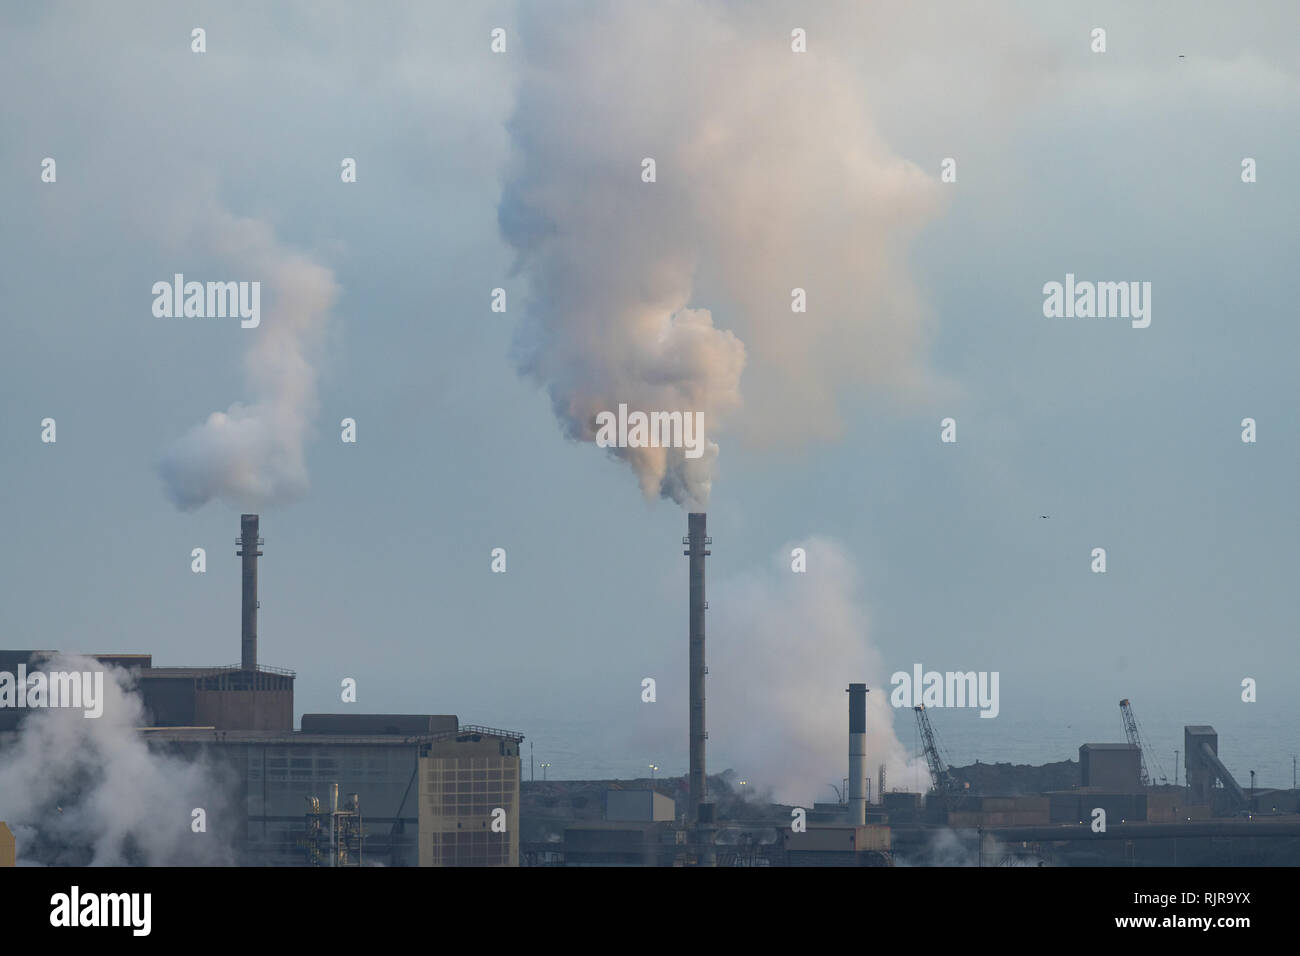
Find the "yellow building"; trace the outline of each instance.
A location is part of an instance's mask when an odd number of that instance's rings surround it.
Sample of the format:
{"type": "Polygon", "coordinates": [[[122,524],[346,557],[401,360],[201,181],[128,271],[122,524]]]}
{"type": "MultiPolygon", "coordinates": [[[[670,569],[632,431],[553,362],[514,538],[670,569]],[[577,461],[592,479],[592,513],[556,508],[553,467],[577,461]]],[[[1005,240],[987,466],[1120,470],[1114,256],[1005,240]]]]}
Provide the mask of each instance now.
{"type": "Polygon", "coordinates": [[[422,748],[419,759],[418,830],[420,866],[519,866],[519,823],[520,763],[518,738],[485,733],[429,743],[422,748]]]}
{"type": "Polygon", "coordinates": [[[16,863],[16,844],[14,836],[5,823],[0,820],[0,867],[13,867],[16,863]]]}

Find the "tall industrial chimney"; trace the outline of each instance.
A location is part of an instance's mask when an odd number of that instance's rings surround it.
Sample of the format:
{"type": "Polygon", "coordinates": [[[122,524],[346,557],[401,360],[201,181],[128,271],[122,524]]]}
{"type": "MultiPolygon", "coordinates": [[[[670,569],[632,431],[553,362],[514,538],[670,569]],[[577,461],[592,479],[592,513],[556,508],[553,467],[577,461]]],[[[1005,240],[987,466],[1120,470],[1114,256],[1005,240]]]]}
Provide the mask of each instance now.
{"type": "Polygon", "coordinates": [[[705,612],[707,608],[705,585],[705,558],[712,553],[706,548],[712,541],[706,534],[706,513],[688,513],[688,535],[682,542],[689,547],[682,553],[689,557],[689,820],[698,823],[712,823],[712,805],[708,803],[705,756],[706,727],[705,716],[705,612]]]}
{"type": "Polygon", "coordinates": [[[855,683],[846,688],[849,695],[849,824],[854,825],[866,825],[866,744],[865,739],[866,725],[866,696],[869,690],[864,683],[855,683]]]}
{"type": "Polygon", "coordinates": [[[259,516],[255,514],[241,514],[241,536],[236,542],[239,549],[236,556],[242,556],[242,614],[241,637],[241,668],[245,671],[255,671],[257,667],[257,612],[258,608],[257,585],[258,580],[257,559],[262,553],[260,546],[265,542],[258,536],[259,516]]]}

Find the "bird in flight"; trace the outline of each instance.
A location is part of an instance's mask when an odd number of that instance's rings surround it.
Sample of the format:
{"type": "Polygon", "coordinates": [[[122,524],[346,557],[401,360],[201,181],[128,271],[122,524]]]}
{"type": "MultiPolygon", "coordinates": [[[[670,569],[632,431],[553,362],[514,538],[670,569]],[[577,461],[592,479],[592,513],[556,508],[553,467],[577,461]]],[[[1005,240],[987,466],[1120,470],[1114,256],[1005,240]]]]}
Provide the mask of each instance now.
{"type": "Polygon", "coordinates": [[[1040,515],[1040,518],[1047,519],[1051,518],[1050,517],[1049,515],[1040,515]]]}

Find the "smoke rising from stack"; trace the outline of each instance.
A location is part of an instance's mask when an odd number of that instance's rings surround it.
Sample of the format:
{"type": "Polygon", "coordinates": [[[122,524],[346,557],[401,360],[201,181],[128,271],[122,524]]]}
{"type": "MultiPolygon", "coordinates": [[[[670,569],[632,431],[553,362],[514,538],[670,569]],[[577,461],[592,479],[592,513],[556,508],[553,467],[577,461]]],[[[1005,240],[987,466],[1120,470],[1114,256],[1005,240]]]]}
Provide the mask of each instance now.
{"type": "Polygon", "coordinates": [[[80,709],[42,709],[29,711],[14,741],[0,752],[0,806],[18,841],[20,864],[116,866],[121,865],[227,865],[235,862],[232,848],[222,835],[226,809],[223,776],[201,760],[192,761],[152,751],[136,729],[145,725],[143,704],[125,672],[77,655],[57,655],[40,669],[54,671],[104,671],[104,715],[88,720],[80,709]],[[192,809],[203,808],[207,811],[207,833],[191,832],[192,809]]]}
{"type": "MultiPolygon", "coordinates": [[[[311,356],[339,291],[331,271],[302,254],[280,245],[269,226],[257,220],[237,218],[218,208],[206,213],[211,230],[201,237],[220,259],[236,264],[247,279],[261,281],[265,296],[260,327],[244,330],[234,321],[230,333],[249,336],[243,365],[251,402],[235,402],[227,410],[214,412],[201,424],[194,426],[164,454],[158,466],[168,498],[181,510],[193,511],[217,497],[244,509],[288,502],[305,492],[309,483],[303,451],[316,410],[316,373],[311,356]]],[[[167,320],[172,323],[226,321],[182,318],[167,320]]]]}
{"type": "Polygon", "coordinates": [[[625,404],[644,411],[703,411],[708,444],[704,458],[688,461],[679,449],[610,449],[632,467],[647,498],[663,496],[688,507],[707,504],[717,462],[717,436],[734,417],[754,441],[800,441],[837,435],[839,394],[849,385],[913,388],[925,383],[919,310],[897,252],[937,207],[937,179],[895,156],[878,136],[857,73],[828,52],[793,54],[782,32],[738,7],[678,1],[667,14],[661,5],[544,6],[522,15],[518,101],[509,127],[513,151],[498,212],[501,231],[516,253],[515,271],[527,278],[527,303],[512,348],[520,372],[545,388],[565,435],[592,442],[596,413],[625,404]],[[806,289],[808,311],[792,313],[792,288],[806,289]],[[645,156],[656,161],[656,182],[641,181],[645,156]],[[743,419],[740,380],[744,368],[747,385],[743,419]]]}
{"type": "Polygon", "coordinates": [[[796,543],[809,553],[808,573],[793,573],[790,568],[791,544],[778,551],[768,569],[712,584],[710,599],[709,666],[709,732],[714,766],[731,766],[757,786],[770,786],[777,801],[804,805],[845,777],[847,749],[844,690],[847,678],[863,677],[872,691],[866,695],[866,763],[873,768],[883,761],[892,780],[919,780],[928,787],[929,775],[923,758],[913,758],[895,735],[893,710],[888,704],[888,673],[879,652],[869,640],[870,626],[858,594],[857,573],[847,552],[831,539],[815,538],[796,543]]]}

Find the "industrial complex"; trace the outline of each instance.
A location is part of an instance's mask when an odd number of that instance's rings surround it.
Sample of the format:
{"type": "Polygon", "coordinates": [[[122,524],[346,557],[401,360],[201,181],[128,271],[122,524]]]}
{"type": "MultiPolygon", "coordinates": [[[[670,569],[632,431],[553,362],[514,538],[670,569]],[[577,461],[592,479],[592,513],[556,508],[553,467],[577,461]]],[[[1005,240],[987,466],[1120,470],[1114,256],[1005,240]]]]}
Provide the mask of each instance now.
{"type": "MultiPolygon", "coordinates": [[[[152,748],[210,763],[229,788],[216,802],[236,809],[228,833],[240,864],[254,865],[510,866],[519,863],[519,733],[460,723],[457,715],[306,714],[294,730],[294,672],[257,663],[258,558],[262,555],[258,515],[243,514],[237,554],[242,560],[241,663],[222,667],[155,667],[149,654],[95,654],[90,657],[127,671],[142,699],[149,726],[138,728],[152,748]]],[[[0,651],[0,672],[33,669],[50,651],[0,651]]],[[[0,754],[25,714],[20,710],[0,710],[0,754]]]]}
{"type": "MultiPolygon", "coordinates": [[[[848,684],[846,785],[837,803],[795,807],[746,800],[727,773],[710,777],[706,770],[706,561],[711,543],[704,513],[689,514],[683,554],[688,558],[689,770],[686,778],[632,781],[522,781],[519,733],[461,722],[454,714],[305,714],[294,729],[294,672],[258,663],[258,559],[262,554],[258,515],[243,514],[237,554],[242,560],[241,661],[222,667],[156,667],[150,654],[89,655],[124,672],[142,700],[146,725],[135,729],[153,750],[214,766],[225,790],[216,803],[230,809],[220,826],[241,866],[622,866],[1215,865],[1300,864],[1300,793],[1242,787],[1219,758],[1219,737],[1212,726],[1185,727],[1186,785],[1155,784],[1147,767],[1144,742],[1129,699],[1120,702],[1124,742],[1085,742],[1051,781],[1013,768],[952,767],[925,706],[913,708],[931,782],[926,793],[890,791],[880,764],[873,800],[866,743],[868,686],[848,684]]],[[[52,651],[0,650],[0,672],[36,669],[52,651]]],[[[0,821],[0,866],[25,857],[11,830],[32,821],[0,821]]],[[[0,708],[0,755],[17,738],[25,711],[0,708]]]]}

